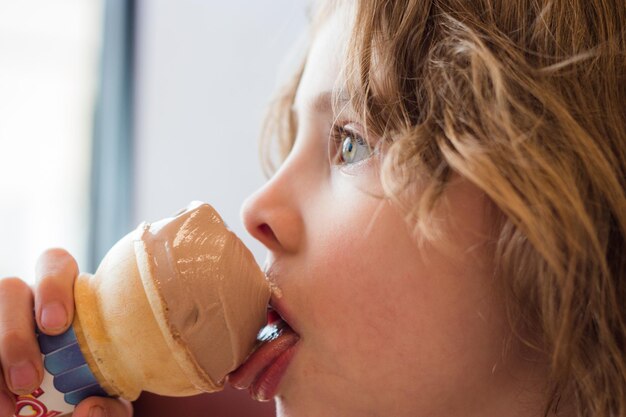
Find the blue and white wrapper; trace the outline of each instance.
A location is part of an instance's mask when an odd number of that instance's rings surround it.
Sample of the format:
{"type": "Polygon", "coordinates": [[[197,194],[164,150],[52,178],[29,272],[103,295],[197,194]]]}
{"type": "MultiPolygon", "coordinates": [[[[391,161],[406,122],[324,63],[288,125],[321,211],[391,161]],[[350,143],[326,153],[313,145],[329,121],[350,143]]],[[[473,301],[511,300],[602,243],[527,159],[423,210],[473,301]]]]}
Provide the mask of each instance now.
{"type": "Polygon", "coordinates": [[[85,398],[92,396],[109,396],[99,384],[87,364],[78,344],[74,331],[71,326],[65,333],[57,336],[50,336],[37,332],[37,337],[43,357],[44,369],[44,378],[41,386],[31,394],[17,396],[15,417],[55,417],[71,413],[76,405],[85,398]]]}

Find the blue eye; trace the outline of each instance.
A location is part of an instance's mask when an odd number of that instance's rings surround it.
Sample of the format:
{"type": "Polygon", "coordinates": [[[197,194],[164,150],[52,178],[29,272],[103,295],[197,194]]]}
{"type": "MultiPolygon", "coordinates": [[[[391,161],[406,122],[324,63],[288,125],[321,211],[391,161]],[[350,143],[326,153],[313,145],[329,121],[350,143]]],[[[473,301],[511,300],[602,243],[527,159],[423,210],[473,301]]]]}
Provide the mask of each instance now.
{"type": "Polygon", "coordinates": [[[336,137],[336,141],[340,148],[338,158],[340,164],[352,164],[364,160],[371,156],[372,152],[367,141],[360,136],[353,132],[344,128],[337,127],[336,137]]]}

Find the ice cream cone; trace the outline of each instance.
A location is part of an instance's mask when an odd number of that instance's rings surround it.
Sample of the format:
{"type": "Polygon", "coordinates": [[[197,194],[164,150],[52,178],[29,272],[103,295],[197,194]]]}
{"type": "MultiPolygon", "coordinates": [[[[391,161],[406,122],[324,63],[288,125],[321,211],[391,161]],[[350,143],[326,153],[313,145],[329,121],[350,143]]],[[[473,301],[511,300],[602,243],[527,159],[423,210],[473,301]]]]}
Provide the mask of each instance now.
{"type": "Polygon", "coordinates": [[[226,228],[218,214],[207,204],[195,204],[175,217],[152,224],[143,224],[118,242],[108,253],[94,275],[81,274],[75,283],[76,317],[74,325],[76,336],[86,361],[100,384],[110,394],[134,401],[142,390],[168,396],[182,396],[221,390],[226,375],[240,364],[254,348],[256,334],[265,322],[265,310],[270,294],[269,286],[250,253],[236,236],[226,228]]]}

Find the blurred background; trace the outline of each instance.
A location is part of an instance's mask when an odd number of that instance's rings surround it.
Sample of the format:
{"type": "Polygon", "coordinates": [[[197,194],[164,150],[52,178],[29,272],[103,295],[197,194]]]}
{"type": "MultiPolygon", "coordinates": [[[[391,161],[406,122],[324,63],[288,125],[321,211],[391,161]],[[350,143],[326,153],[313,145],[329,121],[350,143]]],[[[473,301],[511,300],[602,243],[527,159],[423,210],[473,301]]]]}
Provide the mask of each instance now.
{"type": "MultiPolygon", "coordinates": [[[[205,0],[0,0],[0,277],[18,276],[34,284],[34,264],[39,254],[48,247],[64,247],[76,257],[82,271],[93,272],[108,248],[143,220],[155,220],[172,214],[192,200],[202,200],[212,204],[262,263],[265,250],[245,233],[238,215],[242,201],[265,181],[259,164],[257,138],[268,100],[297,60],[307,21],[308,0],[235,0],[224,2],[205,0]]],[[[273,405],[257,405],[245,394],[228,390],[220,394],[195,397],[194,401],[165,399],[145,394],[136,404],[136,416],[174,415],[236,417],[273,415],[273,405]]]]}

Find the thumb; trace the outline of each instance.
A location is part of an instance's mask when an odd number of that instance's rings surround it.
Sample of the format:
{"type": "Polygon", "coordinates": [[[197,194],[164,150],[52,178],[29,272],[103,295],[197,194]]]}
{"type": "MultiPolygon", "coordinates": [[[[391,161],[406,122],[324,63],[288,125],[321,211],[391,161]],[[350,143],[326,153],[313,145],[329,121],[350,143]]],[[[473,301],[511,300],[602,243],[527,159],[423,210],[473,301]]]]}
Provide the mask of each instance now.
{"type": "Polygon", "coordinates": [[[72,415],[74,417],[131,417],[133,414],[132,404],[126,400],[117,398],[95,397],[89,397],[79,403],[72,415]]]}

